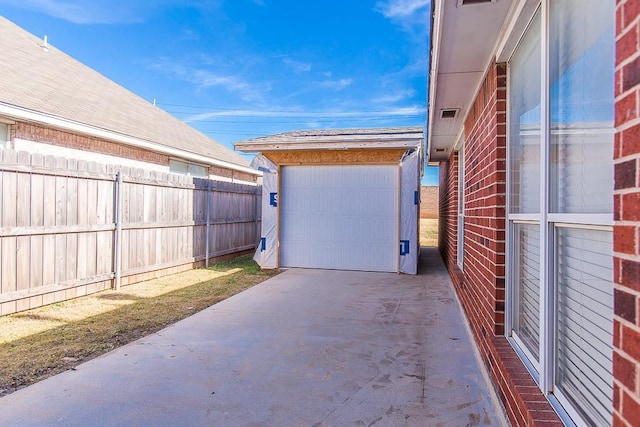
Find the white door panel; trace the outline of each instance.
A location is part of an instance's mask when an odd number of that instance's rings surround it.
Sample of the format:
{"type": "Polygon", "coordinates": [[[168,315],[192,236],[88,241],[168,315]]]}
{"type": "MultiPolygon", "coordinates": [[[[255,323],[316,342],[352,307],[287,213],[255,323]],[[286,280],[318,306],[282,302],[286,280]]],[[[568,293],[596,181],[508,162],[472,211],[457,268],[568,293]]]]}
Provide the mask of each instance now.
{"type": "Polygon", "coordinates": [[[288,166],[282,168],[280,205],[281,213],[280,248],[281,266],[374,271],[397,271],[399,246],[398,233],[398,201],[399,187],[398,166],[288,166]]]}

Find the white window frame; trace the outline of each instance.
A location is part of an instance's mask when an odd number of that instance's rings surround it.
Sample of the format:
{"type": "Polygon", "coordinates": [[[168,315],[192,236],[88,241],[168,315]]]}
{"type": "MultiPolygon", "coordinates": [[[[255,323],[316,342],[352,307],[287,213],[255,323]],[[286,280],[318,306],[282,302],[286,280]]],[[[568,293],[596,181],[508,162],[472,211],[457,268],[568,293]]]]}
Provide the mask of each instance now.
{"type": "MultiPolygon", "coordinates": [[[[505,334],[529,371],[562,420],[567,425],[582,425],[583,421],[578,412],[574,410],[559,390],[554,390],[556,302],[555,291],[556,270],[555,253],[555,231],[557,227],[570,227],[609,231],[613,230],[613,214],[563,213],[550,213],[550,140],[550,81],[549,62],[550,0],[538,0],[537,7],[530,9],[529,23],[539,10],[541,14],[541,128],[540,157],[540,213],[529,214],[511,213],[511,182],[510,149],[511,143],[507,141],[507,151],[506,173],[508,186],[506,191],[507,221],[506,246],[506,275],[507,279],[506,298],[505,334]],[[540,338],[539,365],[513,330],[515,310],[514,293],[513,289],[517,264],[514,236],[515,225],[524,223],[540,225],[540,287],[540,338]]],[[[517,49],[518,42],[509,56],[507,67],[507,79],[511,82],[511,57],[517,49]]],[[[517,36],[519,41],[523,36],[530,25],[526,25],[517,36]]],[[[507,94],[507,117],[510,113],[510,98],[507,94]]],[[[507,135],[509,135],[510,119],[507,119],[507,135]]]]}

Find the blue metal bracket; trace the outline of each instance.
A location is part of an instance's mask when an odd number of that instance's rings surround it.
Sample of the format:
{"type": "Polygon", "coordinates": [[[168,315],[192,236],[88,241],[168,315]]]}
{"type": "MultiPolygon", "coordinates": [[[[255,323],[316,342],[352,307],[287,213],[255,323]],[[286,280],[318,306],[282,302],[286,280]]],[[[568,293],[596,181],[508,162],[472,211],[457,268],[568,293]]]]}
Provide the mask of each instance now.
{"type": "Polygon", "coordinates": [[[408,240],[400,240],[400,255],[403,256],[409,254],[410,250],[410,241],[408,240]]]}
{"type": "Polygon", "coordinates": [[[262,252],[266,250],[266,238],[264,237],[262,237],[260,241],[260,251],[262,252]]]}
{"type": "Polygon", "coordinates": [[[278,194],[277,192],[273,192],[269,194],[269,204],[274,207],[277,207],[278,198],[278,194]]]}

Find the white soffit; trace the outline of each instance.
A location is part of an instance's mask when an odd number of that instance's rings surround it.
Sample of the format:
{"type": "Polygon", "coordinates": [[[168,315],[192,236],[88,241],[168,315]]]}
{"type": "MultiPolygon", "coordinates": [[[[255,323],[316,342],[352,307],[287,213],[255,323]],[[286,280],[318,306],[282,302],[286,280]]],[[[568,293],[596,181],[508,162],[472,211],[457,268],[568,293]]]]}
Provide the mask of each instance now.
{"type": "Polygon", "coordinates": [[[432,61],[430,85],[429,122],[428,136],[429,146],[429,161],[434,162],[447,160],[462,131],[465,119],[496,48],[512,4],[512,0],[497,0],[490,2],[461,5],[459,0],[433,0],[434,16],[431,57],[432,61]],[[441,118],[442,110],[459,109],[454,118],[441,118]]]}

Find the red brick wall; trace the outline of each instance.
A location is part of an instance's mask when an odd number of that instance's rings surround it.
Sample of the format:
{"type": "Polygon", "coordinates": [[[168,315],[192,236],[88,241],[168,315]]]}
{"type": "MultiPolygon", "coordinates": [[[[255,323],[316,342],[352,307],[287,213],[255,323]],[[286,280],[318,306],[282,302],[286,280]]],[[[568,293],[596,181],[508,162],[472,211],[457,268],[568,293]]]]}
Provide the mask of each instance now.
{"type": "Polygon", "coordinates": [[[222,167],[210,166],[208,173],[218,176],[223,177],[229,178],[235,180],[239,180],[249,182],[257,182],[257,176],[253,175],[234,170],[228,169],[222,167]]]}
{"type": "Polygon", "coordinates": [[[438,218],[439,206],[438,186],[433,186],[421,186],[420,205],[420,218],[429,218],[433,219],[438,218]]]}
{"type": "Polygon", "coordinates": [[[639,242],[640,222],[640,177],[638,173],[640,157],[640,0],[618,0],[616,12],[616,65],[615,94],[616,100],[615,119],[616,133],[614,149],[614,174],[615,178],[614,193],[614,279],[616,283],[614,291],[614,354],[613,360],[614,382],[614,426],[637,426],[640,421],[640,246],[639,242]]]}
{"type": "Polygon", "coordinates": [[[458,153],[456,152],[451,155],[448,162],[444,162],[439,164],[439,202],[438,243],[441,254],[444,260],[447,265],[455,266],[457,257],[457,249],[455,244],[457,236],[457,210],[458,178],[458,153]],[[455,242],[450,245],[449,242],[455,242]]]}
{"type": "MultiPolygon", "coordinates": [[[[19,138],[24,140],[44,143],[109,155],[168,167],[170,156],[155,152],[84,135],[71,133],[30,123],[19,122],[11,126],[11,139],[19,138]]],[[[210,166],[209,173],[214,175],[251,182],[256,182],[256,176],[225,168],[210,166]]]]}
{"type": "Polygon", "coordinates": [[[164,166],[168,166],[169,162],[169,156],[164,155],[157,153],[96,138],[67,132],[34,124],[19,122],[11,126],[12,134],[12,139],[17,138],[23,139],[29,141],[39,142],[82,150],[89,151],[135,160],[143,161],[164,166]]]}
{"type": "Polygon", "coordinates": [[[460,271],[456,263],[457,201],[457,154],[453,154],[447,163],[441,164],[440,181],[441,188],[440,205],[441,212],[440,249],[471,327],[481,355],[511,423],[516,426],[562,426],[561,422],[504,336],[505,276],[506,188],[506,65],[492,63],[487,71],[485,80],[465,121],[465,190],[464,272],[460,271]]]}
{"type": "Polygon", "coordinates": [[[475,316],[480,328],[477,332],[483,334],[504,334],[505,238],[506,134],[506,65],[492,64],[485,81],[473,106],[465,122],[465,194],[465,266],[464,271],[466,281],[474,285],[465,287],[470,297],[475,302],[475,316]]]}

